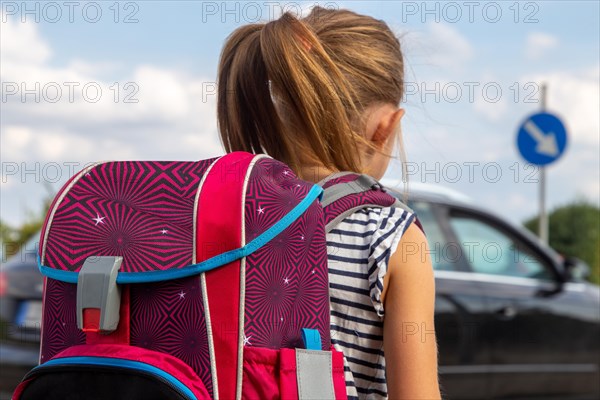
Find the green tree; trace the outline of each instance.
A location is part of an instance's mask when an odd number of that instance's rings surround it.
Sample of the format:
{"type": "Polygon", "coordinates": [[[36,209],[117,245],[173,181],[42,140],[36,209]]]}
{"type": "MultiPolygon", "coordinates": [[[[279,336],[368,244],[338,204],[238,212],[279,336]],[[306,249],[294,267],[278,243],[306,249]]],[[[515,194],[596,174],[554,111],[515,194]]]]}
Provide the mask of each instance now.
{"type": "MultiPolygon", "coordinates": [[[[576,257],[587,263],[591,269],[590,281],[600,285],[600,208],[585,200],[578,200],[572,203],[554,209],[549,215],[549,243],[551,247],[563,255],[576,257]]],[[[538,233],[538,216],[523,223],[532,233],[538,233]]]]}
{"type": "Polygon", "coordinates": [[[51,204],[53,196],[50,190],[44,200],[40,211],[36,212],[29,211],[25,220],[20,226],[16,227],[11,226],[0,219],[0,243],[2,247],[1,253],[3,262],[18,252],[22,245],[26,243],[30,238],[39,233],[43,225],[46,214],[51,204]]]}

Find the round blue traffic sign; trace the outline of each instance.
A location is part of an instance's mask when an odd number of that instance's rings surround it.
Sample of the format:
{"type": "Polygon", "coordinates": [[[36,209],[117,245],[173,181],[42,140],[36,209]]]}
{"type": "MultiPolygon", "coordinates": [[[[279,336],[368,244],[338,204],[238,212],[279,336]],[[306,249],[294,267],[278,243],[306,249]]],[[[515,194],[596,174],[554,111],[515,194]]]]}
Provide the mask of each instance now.
{"type": "Polygon", "coordinates": [[[552,114],[543,112],[531,115],[520,125],[517,136],[517,145],[520,153],[524,159],[533,164],[541,166],[549,164],[557,160],[563,153],[566,147],[567,141],[567,135],[565,127],[561,120],[556,116],[552,114]]]}

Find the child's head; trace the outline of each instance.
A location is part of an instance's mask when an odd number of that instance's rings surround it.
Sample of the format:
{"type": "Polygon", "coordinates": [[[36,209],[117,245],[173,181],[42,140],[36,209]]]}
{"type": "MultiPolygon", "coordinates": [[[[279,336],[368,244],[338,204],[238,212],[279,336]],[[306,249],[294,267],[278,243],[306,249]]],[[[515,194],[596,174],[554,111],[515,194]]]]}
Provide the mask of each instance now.
{"type": "Polygon", "coordinates": [[[318,168],[331,171],[344,170],[369,173],[379,179],[387,166],[403,113],[398,107],[404,91],[403,60],[399,41],[385,22],[346,10],[330,10],[315,6],[307,17],[299,19],[288,13],[266,24],[252,24],[240,27],[229,36],[222,51],[218,75],[218,122],[222,141],[227,152],[241,150],[257,153],[265,153],[288,164],[303,178],[310,179],[307,168],[318,168]]]}

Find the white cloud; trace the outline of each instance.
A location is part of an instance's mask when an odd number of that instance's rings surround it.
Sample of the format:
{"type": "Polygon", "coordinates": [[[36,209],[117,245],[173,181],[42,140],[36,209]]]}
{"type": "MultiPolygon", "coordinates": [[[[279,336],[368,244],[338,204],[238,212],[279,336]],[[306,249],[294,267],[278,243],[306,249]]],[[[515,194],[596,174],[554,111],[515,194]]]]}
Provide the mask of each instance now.
{"type": "Polygon", "coordinates": [[[120,65],[116,62],[96,62],[92,63],[84,60],[79,59],[71,60],[67,66],[69,70],[79,71],[81,73],[87,75],[93,75],[114,72],[120,65]]]}
{"type": "Polygon", "coordinates": [[[467,38],[460,33],[455,27],[446,24],[438,23],[435,24],[431,23],[427,25],[427,30],[420,32],[410,32],[405,35],[403,44],[405,53],[409,55],[414,63],[422,64],[422,59],[427,64],[440,68],[446,68],[461,69],[467,61],[473,57],[474,52],[473,47],[467,38]]]}
{"type": "Polygon", "coordinates": [[[559,43],[557,38],[549,34],[540,32],[534,32],[529,34],[526,40],[525,48],[525,52],[526,58],[532,60],[536,60],[541,58],[547,54],[551,50],[557,47],[559,43]]]}
{"type": "Polygon", "coordinates": [[[35,155],[35,160],[62,160],[69,159],[75,149],[78,158],[84,159],[93,155],[91,150],[95,148],[92,140],[79,135],[75,135],[61,131],[42,131],[36,132],[35,146],[33,150],[35,155]]]}
{"type": "MultiPolygon", "coordinates": [[[[1,51],[2,65],[1,76],[3,83],[3,130],[8,126],[27,127],[36,140],[42,133],[52,132],[54,143],[48,147],[48,154],[58,157],[62,155],[63,137],[85,137],[96,146],[104,140],[111,139],[122,143],[131,141],[137,144],[137,154],[142,155],[146,153],[156,154],[165,149],[160,136],[168,136],[170,145],[166,149],[175,156],[195,154],[195,158],[214,155],[215,147],[219,146],[216,127],[215,110],[214,80],[196,76],[189,76],[182,71],[160,68],[150,65],[139,65],[134,67],[124,76],[112,79],[104,77],[120,68],[119,64],[113,61],[91,62],[80,59],[69,60],[63,65],[50,64],[51,48],[40,35],[37,27],[33,22],[19,23],[8,17],[2,28],[2,46],[1,51]],[[177,149],[179,139],[189,134],[196,134],[215,145],[195,147],[181,146],[177,149]],[[208,155],[204,150],[208,148],[212,149],[208,155]]],[[[70,139],[71,155],[94,156],[83,152],[86,146],[76,147],[70,139]]],[[[5,140],[3,131],[3,154],[14,154],[13,144],[5,140]]]]}
{"type": "Polygon", "coordinates": [[[136,70],[132,81],[140,88],[139,97],[139,101],[136,106],[140,108],[142,113],[145,114],[160,111],[164,117],[172,119],[185,117],[190,111],[190,99],[185,87],[185,82],[175,75],[174,73],[149,66],[140,66],[136,70]]]}
{"type": "Polygon", "coordinates": [[[1,159],[6,160],[7,158],[20,159],[25,158],[28,145],[31,143],[33,135],[31,129],[25,126],[7,126],[2,128],[2,145],[0,149],[1,159]]]}
{"type": "Polygon", "coordinates": [[[21,63],[39,65],[47,61],[52,54],[49,45],[38,35],[37,28],[33,23],[20,23],[15,21],[11,18],[6,18],[3,13],[0,13],[1,25],[2,34],[0,36],[0,46],[2,54],[3,69],[7,59],[12,63],[21,63]]]}
{"type": "Polygon", "coordinates": [[[524,82],[547,83],[547,106],[549,110],[561,116],[567,127],[570,139],[575,142],[591,144],[597,146],[600,142],[600,121],[599,117],[600,103],[600,64],[593,67],[574,72],[558,71],[527,76],[519,81],[524,82]]]}
{"type": "Polygon", "coordinates": [[[137,66],[126,78],[115,80],[99,79],[96,71],[85,63],[73,63],[65,67],[55,67],[18,63],[3,54],[2,79],[5,87],[11,86],[11,92],[7,91],[3,100],[6,110],[16,114],[39,118],[46,118],[63,123],[93,123],[114,127],[116,123],[172,123],[179,120],[184,121],[191,113],[191,106],[194,102],[189,86],[192,82],[181,73],[145,65],[137,66]],[[32,91],[37,94],[24,94],[32,91]]]}
{"type": "Polygon", "coordinates": [[[60,181],[50,181],[56,191],[66,179],[69,172],[65,165],[72,163],[82,166],[92,161],[129,159],[196,160],[212,157],[223,153],[217,133],[215,79],[195,75],[191,76],[183,71],[147,65],[126,66],[112,60],[96,62],[78,58],[57,61],[52,59],[52,47],[41,35],[37,25],[32,22],[21,23],[8,17],[2,24],[0,55],[2,61],[1,78],[3,83],[2,116],[0,128],[1,156],[4,164],[18,167],[10,176],[3,176],[1,215],[8,223],[19,224],[24,215],[14,211],[24,207],[37,208],[45,194],[40,188],[40,174],[23,176],[24,170],[54,163],[63,166],[64,173],[60,181]],[[23,96],[23,89],[36,92],[23,96]],[[127,96],[137,102],[125,102],[127,96]],[[95,101],[97,87],[101,94],[95,101]]]}

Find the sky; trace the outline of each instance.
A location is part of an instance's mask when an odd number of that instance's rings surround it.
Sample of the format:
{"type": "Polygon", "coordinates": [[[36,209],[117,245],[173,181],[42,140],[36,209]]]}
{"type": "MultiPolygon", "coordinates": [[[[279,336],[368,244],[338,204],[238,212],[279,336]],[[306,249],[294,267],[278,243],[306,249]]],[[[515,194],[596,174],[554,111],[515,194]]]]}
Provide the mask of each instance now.
{"type": "MultiPolygon", "coordinates": [[[[538,212],[539,169],[527,163],[516,150],[518,128],[530,114],[540,111],[540,84],[547,84],[547,108],[564,122],[568,135],[565,153],[546,168],[548,209],[582,198],[600,205],[600,3],[596,1],[488,1],[438,2],[387,1],[297,2],[255,1],[240,2],[160,1],[37,2],[1,1],[0,26],[0,147],[1,167],[0,218],[15,227],[40,209],[43,199],[60,188],[69,176],[89,163],[101,160],[198,160],[223,154],[216,127],[216,74],[220,49],[228,34],[241,25],[272,20],[288,10],[304,17],[315,3],[328,8],[345,8],[385,20],[400,39],[405,60],[406,95],[401,105],[406,111],[402,127],[409,183],[422,182],[447,187],[468,195],[477,203],[518,224],[538,212]]],[[[401,179],[400,161],[393,159],[385,178],[401,179]]]]}

